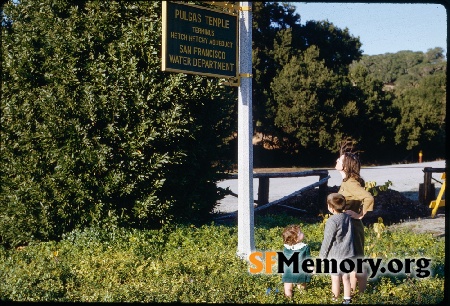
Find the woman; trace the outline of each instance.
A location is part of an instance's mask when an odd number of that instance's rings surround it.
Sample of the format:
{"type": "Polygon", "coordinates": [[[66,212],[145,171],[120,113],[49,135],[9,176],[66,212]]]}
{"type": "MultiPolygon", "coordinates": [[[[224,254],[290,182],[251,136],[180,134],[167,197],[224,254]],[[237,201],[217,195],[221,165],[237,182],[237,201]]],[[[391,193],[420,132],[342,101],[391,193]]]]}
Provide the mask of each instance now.
{"type": "MultiPolygon", "coordinates": [[[[360,175],[360,162],[358,157],[354,154],[349,152],[345,152],[337,159],[335,169],[339,171],[343,179],[342,183],[338,192],[344,196],[346,200],[346,213],[352,217],[354,233],[354,244],[356,257],[364,258],[364,226],[361,220],[367,212],[373,210],[374,200],[373,196],[364,188],[365,184],[360,175]]],[[[357,282],[360,294],[364,292],[367,284],[367,272],[365,269],[362,273],[352,272],[350,278],[352,291],[355,292],[357,282]]]]}

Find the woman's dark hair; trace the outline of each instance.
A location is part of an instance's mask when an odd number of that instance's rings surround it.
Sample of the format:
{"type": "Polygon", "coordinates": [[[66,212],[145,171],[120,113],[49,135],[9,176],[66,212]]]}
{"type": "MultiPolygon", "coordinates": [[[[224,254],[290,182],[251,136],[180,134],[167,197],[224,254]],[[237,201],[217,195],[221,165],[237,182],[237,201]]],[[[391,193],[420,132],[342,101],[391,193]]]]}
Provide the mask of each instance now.
{"type": "Polygon", "coordinates": [[[343,152],[344,158],[342,162],[343,167],[343,171],[346,173],[346,178],[342,181],[346,181],[350,178],[353,178],[359,182],[360,182],[361,186],[363,186],[366,184],[360,175],[360,167],[361,167],[359,158],[357,155],[350,152],[345,152],[344,154],[343,152]]]}
{"type": "Polygon", "coordinates": [[[342,180],[346,182],[349,178],[353,178],[359,182],[364,187],[366,182],[361,178],[360,173],[360,168],[361,166],[359,156],[356,154],[362,151],[354,151],[355,144],[356,144],[354,140],[349,137],[341,141],[340,146],[340,156],[344,155],[344,159],[342,161],[343,170],[347,176],[342,180]]]}

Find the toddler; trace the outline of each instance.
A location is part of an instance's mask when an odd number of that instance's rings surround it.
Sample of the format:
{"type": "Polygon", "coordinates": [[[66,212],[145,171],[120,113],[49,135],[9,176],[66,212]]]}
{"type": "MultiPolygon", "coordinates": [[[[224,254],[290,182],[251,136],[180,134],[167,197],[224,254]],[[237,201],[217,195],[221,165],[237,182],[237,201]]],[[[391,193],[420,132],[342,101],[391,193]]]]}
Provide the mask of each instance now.
{"type": "Polygon", "coordinates": [[[300,226],[296,225],[289,225],[284,229],[282,234],[284,245],[283,251],[284,255],[287,259],[291,258],[294,252],[298,252],[298,262],[299,272],[294,274],[293,269],[293,262],[288,266],[284,265],[284,272],[282,277],[282,281],[284,284],[284,292],[286,297],[292,297],[294,285],[295,283],[300,290],[305,290],[307,283],[309,283],[311,279],[311,275],[307,273],[302,270],[302,263],[304,259],[310,257],[310,249],[308,245],[302,242],[304,235],[300,228],[300,226]]]}

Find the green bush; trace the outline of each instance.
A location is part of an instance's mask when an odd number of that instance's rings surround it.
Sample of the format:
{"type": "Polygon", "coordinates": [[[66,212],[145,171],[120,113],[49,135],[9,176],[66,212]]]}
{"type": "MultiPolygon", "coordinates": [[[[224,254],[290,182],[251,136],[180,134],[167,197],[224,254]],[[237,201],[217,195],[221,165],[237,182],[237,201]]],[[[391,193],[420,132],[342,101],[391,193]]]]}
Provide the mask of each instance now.
{"type": "MultiPolygon", "coordinates": [[[[294,303],[309,304],[330,304],[331,282],[329,275],[321,274],[314,275],[306,293],[301,294],[296,291],[291,301],[284,297],[280,274],[250,274],[247,262],[237,257],[237,227],[212,224],[199,227],[191,226],[168,226],[158,230],[142,230],[118,228],[109,230],[93,227],[65,234],[60,242],[32,243],[28,246],[15,249],[0,248],[0,300],[8,301],[101,302],[120,302],[245,303],[268,304],[294,303]]],[[[354,300],[353,304],[436,304],[444,300],[444,278],[443,269],[445,260],[444,239],[432,237],[431,235],[386,229],[379,238],[370,226],[366,231],[366,239],[373,249],[383,250],[386,258],[395,258],[425,256],[433,260],[434,275],[424,279],[403,277],[382,277],[369,280],[367,291],[354,300]]],[[[255,231],[255,242],[258,250],[276,251],[282,249],[281,231],[284,226],[293,221],[287,216],[280,216],[286,219],[271,228],[258,226],[255,231]]],[[[306,242],[311,245],[312,256],[317,256],[323,236],[323,227],[319,224],[301,224],[305,233],[306,242]]],[[[274,215],[260,218],[261,222],[277,219],[274,215]]]]}
{"type": "Polygon", "coordinates": [[[155,228],[167,223],[184,221],[197,222],[204,220],[221,196],[215,184],[223,167],[218,161],[225,158],[224,139],[231,134],[232,123],[230,114],[235,100],[230,88],[219,87],[217,79],[161,71],[161,2],[105,1],[24,1],[8,1],[4,8],[4,25],[2,29],[2,78],[1,129],[0,244],[21,245],[33,240],[54,239],[71,230],[100,223],[110,226],[115,224],[155,228]]]}

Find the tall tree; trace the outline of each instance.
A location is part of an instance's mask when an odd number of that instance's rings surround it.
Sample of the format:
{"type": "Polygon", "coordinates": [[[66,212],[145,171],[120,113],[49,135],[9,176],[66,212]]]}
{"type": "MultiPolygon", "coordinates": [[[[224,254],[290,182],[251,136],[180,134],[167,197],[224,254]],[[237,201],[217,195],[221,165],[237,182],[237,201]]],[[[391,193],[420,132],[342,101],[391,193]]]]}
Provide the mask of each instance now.
{"type": "Polygon", "coordinates": [[[407,150],[429,148],[427,153],[434,150],[442,150],[444,146],[445,140],[446,112],[446,78],[445,74],[437,74],[421,79],[417,86],[405,89],[395,97],[394,104],[401,112],[400,121],[396,129],[396,142],[405,146],[407,150]]]}
{"type": "MultiPolygon", "coordinates": [[[[319,50],[316,46],[312,46],[298,56],[293,57],[273,80],[271,87],[277,107],[276,108],[275,125],[283,131],[280,143],[283,147],[292,148],[315,148],[320,147],[332,150],[335,146],[334,140],[336,136],[343,132],[342,123],[336,113],[345,108],[340,97],[344,87],[348,87],[343,78],[325,66],[324,60],[319,60],[319,50]]],[[[345,115],[352,116],[352,112],[346,112],[345,115]]]]}
{"type": "MultiPolygon", "coordinates": [[[[325,21],[318,22],[309,20],[305,25],[300,25],[300,16],[295,13],[295,7],[288,4],[279,5],[276,1],[255,4],[253,15],[255,19],[253,33],[254,42],[253,49],[254,71],[254,108],[255,132],[259,132],[265,135],[271,135],[264,141],[274,144],[274,137],[279,140],[283,139],[286,131],[281,129],[275,122],[279,110],[278,100],[284,97],[278,97],[282,92],[274,93],[270,85],[273,81],[291,60],[294,57],[298,57],[311,46],[315,46],[318,51],[316,60],[322,61],[325,67],[338,74],[347,75],[348,66],[351,62],[360,58],[361,54],[359,38],[352,37],[347,29],[342,30],[325,21]]],[[[276,145],[286,145],[285,150],[289,149],[288,142],[280,142],[276,145]]]]}
{"type": "Polygon", "coordinates": [[[398,123],[399,114],[398,109],[392,105],[393,95],[390,91],[385,91],[383,83],[372,75],[368,71],[363,65],[356,65],[351,67],[349,74],[349,79],[352,85],[351,91],[352,97],[356,102],[358,115],[343,124],[347,127],[347,135],[358,141],[358,146],[365,151],[364,158],[375,163],[381,163],[390,162],[393,157],[393,153],[397,150],[395,139],[395,128],[398,123]],[[381,150],[384,154],[378,154],[381,150]]]}
{"type": "Polygon", "coordinates": [[[300,17],[295,11],[295,6],[286,3],[272,2],[253,2],[253,30],[252,34],[253,44],[252,48],[253,68],[253,110],[254,128],[255,132],[260,132],[264,134],[271,134],[275,133],[273,126],[274,115],[270,101],[270,84],[278,71],[282,68],[281,63],[278,63],[274,57],[272,52],[279,31],[292,28],[299,25],[300,17]]]}
{"type": "Polygon", "coordinates": [[[447,63],[442,47],[429,49],[426,53],[421,52],[401,51],[394,54],[390,53],[373,56],[364,56],[359,62],[355,62],[352,66],[363,66],[367,72],[367,76],[385,83],[384,89],[392,94],[392,105],[399,114],[394,128],[395,132],[395,146],[400,151],[404,151],[403,156],[414,151],[424,150],[429,158],[444,157],[446,109],[446,73],[447,63]]]}
{"type": "Polygon", "coordinates": [[[298,42],[294,46],[300,50],[304,50],[310,46],[316,45],[320,50],[319,57],[320,59],[325,61],[325,65],[336,73],[347,74],[348,72],[349,66],[352,62],[360,59],[362,55],[361,44],[359,37],[352,36],[348,28],[341,29],[337,27],[332,23],[328,21],[314,21],[307,21],[305,25],[299,28],[299,32],[294,34],[294,42],[298,42]]]}
{"type": "Polygon", "coordinates": [[[392,106],[390,93],[383,91],[383,84],[370,76],[365,68],[361,66],[353,69],[349,76],[336,73],[325,65],[325,61],[319,59],[319,51],[317,47],[312,46],[300,55],[291,59],[274,79],[272,83],[272,88],[277,107],[275,125],[283,130],[283,134],[279,141],[286,148],[313,150],[321,149],[334,152],[343,138],[350,137],[359,143],[359,146],[369,153],[374,151],[381,146],[387,147],[394,144],[395,112],[392,106]]]}

